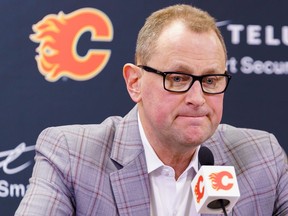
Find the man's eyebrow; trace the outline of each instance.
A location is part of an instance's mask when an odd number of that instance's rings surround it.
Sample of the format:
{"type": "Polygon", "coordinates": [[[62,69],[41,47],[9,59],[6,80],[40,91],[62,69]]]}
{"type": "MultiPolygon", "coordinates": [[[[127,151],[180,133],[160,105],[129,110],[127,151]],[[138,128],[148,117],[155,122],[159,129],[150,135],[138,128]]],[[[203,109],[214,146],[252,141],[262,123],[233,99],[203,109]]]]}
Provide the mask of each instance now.
{"type": "MultiPolygon", "coordinates": [[[[190,72],[189,73],[194,71],[192,67],[188,67],[183,65],[173,65],[168,67],[170,68],[169,71],[180,72],[186,73],[190,72]]],[[[168,71],[167,69],[166,71],[168,71]]]]}
{"type": "Polygon", "coordinates": [[[216,68],[211,69],[213,68],[205,70],[204,69],[203,74],[221,74],[225,72],[225,71],[226,70],[222,71],[216,68]]]}
{"type": "MultiPolygon", "coordinates": [[[[186,73],[190,74],[200,72],[198,71],[197,70],[197,69],[183,65],[174,65],[176,66],[171,66],[169,70],[165,70],[165,72],[169,72],[167,71],[174,72],[179,72],[186,73]]],[[[203,75],[208,74],[221,74],[225,72],[225,70],[223,71],[221,70],[217,67],[208,67],[201,71],[201,72],[203,75]]]]}
{"type": "Polygon", "coordinates": [[[222,68],[216,65],[215,66],[211,66],[203,69],[202,73],[205,74],[221,74],[225,72],[225,69],[223,70],[220,69],[222,68]]]}

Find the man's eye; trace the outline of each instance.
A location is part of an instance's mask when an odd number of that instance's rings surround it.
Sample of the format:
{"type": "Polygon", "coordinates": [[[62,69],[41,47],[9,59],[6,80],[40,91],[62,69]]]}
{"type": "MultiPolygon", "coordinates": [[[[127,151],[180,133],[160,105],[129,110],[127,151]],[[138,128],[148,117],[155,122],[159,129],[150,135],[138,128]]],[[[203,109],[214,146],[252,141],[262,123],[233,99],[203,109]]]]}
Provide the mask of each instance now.
{"type": "Polygon", "coordinates": [[[174,82],[181,82],[183,80],[182,77],[178,76],[173,76],[172,78],[174,82]]]}
{"type": "Polygon", "coordinates": [[[208,77],[204,79],[203,78],[203,83],[210,85],[214,84],[216,81],[217,83],[217,81],[216,77],[208,77]]]}
{"type": "Polygon", "coordinates": [[[169,77],[170,80],[174,82],[186,82],[190,80],[190,77],[188,76],[175,74],[171,74],[169,77]]]}
{"type": "Polygon", "coordinates": [[[214,81],[215,80],[211,78],[207,78],[209,79],[206,79],[206,83],[208,84],[212,84],[214,81]]]}

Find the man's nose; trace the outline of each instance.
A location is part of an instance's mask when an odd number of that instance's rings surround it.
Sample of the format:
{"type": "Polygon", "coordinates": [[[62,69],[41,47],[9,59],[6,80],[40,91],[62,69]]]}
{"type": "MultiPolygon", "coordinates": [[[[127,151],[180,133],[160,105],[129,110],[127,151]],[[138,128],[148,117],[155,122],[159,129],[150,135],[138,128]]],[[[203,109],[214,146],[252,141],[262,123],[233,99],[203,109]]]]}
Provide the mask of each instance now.
{"type": "Polygon", "coordinates": [[[196,106],[200,106],[204,104],[205,102],[204,91],[203,93],[202,88],[200,82],[201,81],[196,80],[192,85],[188,91],[187,92],[186,99],[186,103],[188,103],[192,104],[196,106]]]}

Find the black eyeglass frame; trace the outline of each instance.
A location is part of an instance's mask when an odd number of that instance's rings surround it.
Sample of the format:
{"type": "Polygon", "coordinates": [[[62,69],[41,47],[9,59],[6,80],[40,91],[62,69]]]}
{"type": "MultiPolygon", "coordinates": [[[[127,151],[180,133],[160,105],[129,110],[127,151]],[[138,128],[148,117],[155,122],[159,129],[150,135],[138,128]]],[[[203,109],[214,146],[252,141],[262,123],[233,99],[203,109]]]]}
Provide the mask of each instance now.
{"type": "Polygon", "coordinates": [[[207,94],[220,94],[226,91],[227,88],[232,77],[232,76],[227,73],[227,71],[226,70],[224,74],[207,74],[200,76],[179,72],[162,72],[158,70],[148,66],[142,65],[138,65],[136,66],[148,72],[151,72],[162,76],[163,78],[163,86],[166,91],[179,93],[183,93],[189,91],[190,87],[191,88],[195,81],[199,81],[201,86],[202,91],[207,94]],[[169,74],[177,74],[186,75],[192,77],[192,81],[188,88],[185,90],[179,91],[171,90],[166,88],[165,82],[166,76],[169,74]],[[214,93],[208,92],[203,89],[202,82],[203,78],[208,77],[210,76],[221,76],[226,77],[226,86],[223,91],[214,93]]]}

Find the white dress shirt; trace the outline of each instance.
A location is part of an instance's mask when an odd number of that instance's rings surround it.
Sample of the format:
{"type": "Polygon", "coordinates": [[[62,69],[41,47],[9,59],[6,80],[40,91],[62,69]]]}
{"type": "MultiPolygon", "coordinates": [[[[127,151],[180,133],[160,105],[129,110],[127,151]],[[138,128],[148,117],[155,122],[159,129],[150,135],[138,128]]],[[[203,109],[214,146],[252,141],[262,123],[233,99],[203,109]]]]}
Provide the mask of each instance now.
{"type": "Polygon", "coordinates": [[[138,120],[140,133],[141,137],[144,147],[150,183],[150,190],[151,194],[150,201],[151,212],[151,216],[198,216],[201,214],[197,214],[192,196],[192,190],[191,183],[195,175],[198,170],[198,152],[200,147],[198,147],[190,163],[186,169],[176,181],[175,178],[175,172],[173,168],[164,164],[159,158],[148,141],[138,115],[138,120]]]}

